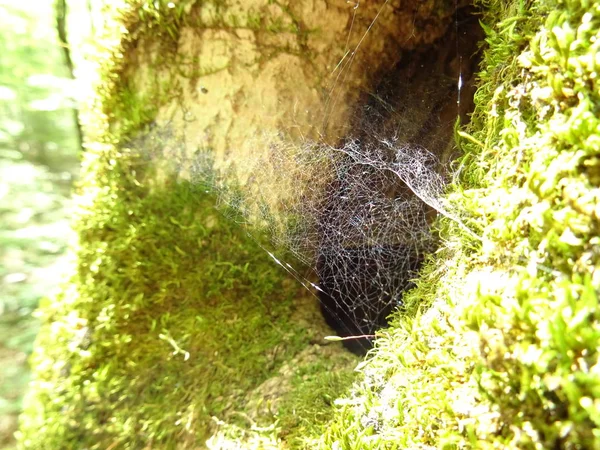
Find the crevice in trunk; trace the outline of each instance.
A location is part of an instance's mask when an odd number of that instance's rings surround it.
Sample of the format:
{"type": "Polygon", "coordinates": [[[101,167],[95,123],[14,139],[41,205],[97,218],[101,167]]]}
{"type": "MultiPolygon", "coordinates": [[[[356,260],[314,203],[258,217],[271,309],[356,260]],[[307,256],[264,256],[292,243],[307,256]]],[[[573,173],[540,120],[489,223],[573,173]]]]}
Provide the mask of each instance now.
{"type": "MultiPolygon", "coordinates": [[[[402,307],[402,294],[414,286],[412,280],[416,277],[426,254],[436,249],[436,238],[428,228],[438,213],[424,203],[415,208],[415,194],[396,177],[382,172],[380,168],[353,161],[346,154],[338,165],[347,167],[339,171],[328,187],[329,193],[317,226],[321,240],[318,245],[316,270],[320,289],[318,293],[323,315],[329,325],[341,336],[374,335],[377,330],[387,325],[389,313],[402,307]],[[400,204],[410,205],[403,210],[411,216],[400,220],[386,215],[401,211],[400,204]],[[370,193],[378,209],[368,207],[370,193]]],[[[434,156],[432,167],[444,180],[449,176],[450,162],[458,156],[454,143],[454,127],[457,119],[466,124],[473,109],[474,80],[480,58],[479,43],[484,36],[474,7],[466,7],[459,10],[444,36],[431,45],[403,53],[401,60],[391,71],[376,75],[373,89],[364,92],[352,128],[355,132],[346,140],[359,147],[365,161],[376,159],[394,164],[396,156],[390,153],[390,147],[416,148],[434,156]],[[384,141],[394,144],[386,147],[384,141]]],[[[372,347],[373,338],[363,337],[344,341],[344,345],[354,353],[363,354],[372,347]]]]}

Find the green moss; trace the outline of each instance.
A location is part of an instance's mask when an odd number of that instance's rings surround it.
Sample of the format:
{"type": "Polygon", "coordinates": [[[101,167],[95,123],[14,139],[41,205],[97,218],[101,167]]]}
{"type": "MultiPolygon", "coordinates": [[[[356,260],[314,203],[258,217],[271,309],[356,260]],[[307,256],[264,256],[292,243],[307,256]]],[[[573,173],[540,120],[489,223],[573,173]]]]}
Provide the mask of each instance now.
{"type": "Polygon", "coordinates": [[[77,226],[81,240],[78,253],[78,269],[72,285],[55,301],[42,307],[44,324],[32,362],[37,375],[22,420],[20,442],[24,448],[37,448],[41,441],[45,448],[64,448],[75,442],[89,448],[105,448],[117,441],[121,448],[140,448],[151,443],[162,448],[174,448],[176,443],[203,444],[211,416],[223,416],[226,412],[242,406],[243,393],[258,384],[305,343],[302,329],[290,321],[291,301],[296,290],[282,288],[282,275],[260,248],[235,225],[221,218],[210,197],[186,183],[173,180],[162,189],[149,191],[141,180],[129,173],[133,162],[122,156],[106,175],[107,189],[99,194],[77,226]]]}
{"type": "MultiPolygon", "coordinates": [[[[390,328],[381,332],[377,348],[360,368],[362,374],[349,397],[330,401],[343,393],[352,375],[325,371],[328,362],[318,361],[294,374],[291,393],[281,402],[276,424],[262,428],[251,425],[257,445],[276,444],[281,437],[296,446],[352,449],[423,448],[600,448],[600,395],[598,289],[600,283],[599,236],[600,135],[598,73],[600,3],[583,0],[484,1],[487,43],[471,126],[458,134],[464,154],[460,179],[447,196],[463,213],[471,234],[448,219],[439,223],[443,246],[427,263],[415,289],[405,297],[406,310],[398,312],[390,328]]],[[[220,418],[244,407],[244,397],[307,343],[301,328],[291,320],[293,293],[259,247],[213,210],[210,198],[187,183],[171,178],[159,187],[151,183],[153,166],[128,149],[125,138],[153,118],[155,98],[139,98],[126,75],[127,69],[113,53],[101,90],[104,118],[97,119],[101,144],[89,154],[77,228],[80,238],[75,276],[59,298],[41,308],[45,321],[34,358],[36,377],[21,424],[20,443],[30,448],[71,448],[73,443],[90,448],[194,447],[202,445],[213,416],[220,418]]],[[[186,15],[149,2],[141,10],[131,9],[122,18],[129,32],[116,53],[132,49],[132,43],[158,29],[166,50],[174,45],[186,15]]],[[[232,420],[223,436],[247,449],[248,426],[232,420]]]]}
{"type": "Polygon", "coordinates": [[[589,1],[538,1],[530,2],[485,2],[486,46],[476,99],[477,106],[468,133],[460,132],[463,151],[461,178],[448,197],[470,215],[464,221],[481,239],[475,239],[450,221],[442,221],[443,247],[426,266],[416,289],[407,296],[409,307],[383,335],[372,358],[361,369],[365,380],[355,386],[353,397],[341,404],[323,442],[324,447],[353,448],[600,448],[600,399],[598,287],[600,283],[598,168],[600,157],[600,98],[597,79],[600,38],[600,3],[589,1]]]}
{"type": "Polygon", "coordinates": [[[160,61],[164,63],[175,57],[174,48],[183,19],[181,7],[169,8],[165,2],[133,3],[122,13],[114,28],[126,28],[119,45],[106,53],[94,111],[87,117],[88,145],[79,195],[75,229],[79,237],[72,276],[58,297],[43,304],[39,312],[43,322],[32,360],[34,378],[23,412],[18,439],[21,448],[43,449],[82,448],[98,449],[191,448],[200,447],[222,418],[243,435],[250,431],[247,423],[237,421],[235,413],[243,414],[249,392],[278,371],[279,367],[306,346],[310,338],[303,327],[293,320],[297,288],[254,239],[236,224],[226,219],[204,187],[181,180],[151,159],[144,136],[160,105],[172,100],[179,90],[168,82],[153,80],[141,97],[123,57],[150,34],[161,44],[160,61]]]}
{"type": "Polygon", "coordinates": [[[357,360],[348,353],[330,353],[330,355],[318,357],[314,362],[302,366],[294,375],[291,381],[292,389],[290,395],[284,398],[277,414],[278,424],[281,430],[280,436],[295,448],[314,448],[317,442],[311,437],[321,435],[324,431],[326,425],[334,414],[334,400],[346,393],[355,379],[354,368],[357,360]]]}

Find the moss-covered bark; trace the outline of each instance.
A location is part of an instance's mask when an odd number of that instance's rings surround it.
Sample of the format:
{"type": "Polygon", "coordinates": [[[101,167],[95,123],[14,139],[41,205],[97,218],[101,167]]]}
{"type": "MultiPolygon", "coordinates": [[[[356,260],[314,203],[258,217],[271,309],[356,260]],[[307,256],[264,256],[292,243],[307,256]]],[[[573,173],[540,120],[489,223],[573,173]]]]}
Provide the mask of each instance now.
{"type": "MultiPolygon", "coordinates": [[[[383,335],[350,394],[345,394],[353,360],[344,353],[308,343],[317,335],[308,304],[258,246],[217,213],[201,186],[190,182],[192,152],[209,149],[220,168],[258,148],[249,144],[248,136],[286,134],[286,140],[316,133],[313,116],[328,117],[326,140],[341,136],[358,88],[369,86],[371,75],[396,62],[387,45],[409,28],[405,48],[439,37],[455,5],[431,2],[415,13],[380,16],[383,26],[368,49],[367,64],[348,67],[346,84],[338,86],[335,114],[321,92],[333,61],[343,61],[346,41],[353,9],[345,3],[269,2],[243,5],[225,2],[131,3],[119,22],[128,31],[105,63],[98,105],[102,113],[91,115],[95,142],[89,147],[76,227],[80,237],[72,280],[60,296],[41,308],[45,322],[33,360],[35,376],[18,437],[23,448],[279,448],[290,446],[333,448],[600,448],[598,347],[599,223],[600,96],[597,79],[600,12],[599,2],[539,0],[528,2],[487,2],[483,5],[487,44],[476,97],[476,110],[469,129],[459,133],[463,157],[448,199],[467,213],[464,228],[448,220],[439,223],[445,245],[430,259],[416,288],[404,299],[409,306],[383,335]]],[[[359,30],[367,29],[380,8],[368,3],[359,30]]]]}
{"type": "Polygon", "coordinates": [[[105,40],[112,43],[101,60],[96,99],[85,117],[88,141],[75,225],[78,236],[72,277],[61,294],[40,307],[44,323],[32,361],[35,377],[21,422],[19,441],[22,448],[216,448],[297,445],[307,429],[320,429],[332,407],[331,400],[347,389],[356,360],[337,344],[323,345],[322,336],[330,333],[320,316],[316,300],[291,282],[261,247],[213,206],[215,201],[195,179],[195,150],[208,151],[218,169],[236,163],[235,177],[243,179],[245,152],[263,150],[268,145],[249,146],[258,135],[311,135],[324,128],[312,121],[315,114],[328,118],[327,132],[334,141],[344,128],[348,109],[375,69],[391,65],[400,55],[386,42],[409,24],[414,25],[404,44],[406,48],[434,39],[446,28],[451,11],[450,2],[431,2],[410,15],[381,12],[378,4],[366,5],[355,22],[353,5],[341,4],[257,1],[243,2],[129,2],[115,12],[105,40]],[[390,28],[364,46],[373,71],[363,72],[359,64],[345,68],[346,79],[336,82],[335,113],[326,111],[325,78],[344,54],[363,35],[377,14],[390,28]],[[349,23],[357,32],[348,38],[349,23]]]}
{"type": "Polygon", "coordinates": [[[448,196],[472,216],[466,223],[480,238],[467,235],[453,223],[441,221],[445,246],[430,260],[416,289],[409,294],[413,314],[398,315],[372,358],[362,368],[363,380],[355,386],[353,396],[341,403],[324,441],[324,448],[511,448],[520,449],[563,448],[600,448],[600,399],[598,291],[600,287],[598,173],[600,142],[598,66],[600,4],[594,1],[485,2],[487,42],[476,99],[476,109],[468,132],[460,132],[460,145],[466,153],[460,162],[460,177],[448,196]]]}

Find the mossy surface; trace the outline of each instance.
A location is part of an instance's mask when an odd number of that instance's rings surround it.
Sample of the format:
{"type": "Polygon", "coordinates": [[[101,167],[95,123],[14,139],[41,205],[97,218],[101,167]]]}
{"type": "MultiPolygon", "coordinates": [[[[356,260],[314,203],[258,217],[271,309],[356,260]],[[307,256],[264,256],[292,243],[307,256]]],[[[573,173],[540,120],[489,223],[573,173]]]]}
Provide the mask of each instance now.
{"type": "MultiPolygon", "coordinates": [[[[102,61],[94,108],[85,118],[88,134],[87,151],[77,201],[78,213],[73,225],[79,238],[74,250],[73,275],[59,296],[45,301],[38,312],[43,322],[31,363],[34,374],[17,438],[21,449],[138,449],[205,448],[207,438],[223,424],[241,435],[259,435],[252,447],[266,441],[281,444],[285,434],[275,425],[281,414],[270,415],[272,423],[258,433],[244,417],[249,394],[315,339],[315,331],[297,319],[299,289],[261,247],[260,236],[252,238],[220,208],[215,208],[215,198],[200,184],[181,179],[164,162],[151,160],[149,148],[152,122],[158,108],[178,94],[176,84],[163,89],[168,83],[154,78],[142,96],[136,88],[122,55],[136,46],[141,36],[154,36],[161,46],[159,65],[170,61],[184,9],[170,9],[165,4],[132,2],[112,24],[117,44],[98,57],[102,61]]],[[[285,429],[288,434],[316,411],[312,403],[305,411],[289,411],[296,422],[285,429]]],[[[334,359],[345,367],[346,379],[351,376],[354,357],[334,359]]],[[[279,397],[298,400],[295,384],[291,392],[280,392],[279,397]]],[[[331,404],[323,404],[321,410],[331,409],[331,404]]]]}
{"type": "Polygon", "coordinates": [[[291,395],[286,396],[279,407],[279,425],[282,430],[281,434],[293,448],[314,448],[317,443],[312,438],[315,434],[320,435],[323,431],[323,425],[330,421],[334,400],[347,392],[355,378],[355,374],[351,371],[338,369],[349,363],[353,368],[356,364],[356,359],[349,354],[339,354],[331,353],[331,355],[314,359],[311,363],[305,364],[293,374],[291,381],[292,388],[291,395]],[[341,358],[345,359],[347,363],[339,362],[341,358]]]}
{"type": "Polygon", "coordinates": [[[118,187],[110,186],[93,204],[94,213],[80,222],[78,231],[82,241],[78,253],[78,271],[71,287],[66,289],[59,298],[42,306],[44,323],[32,364],[36,370],[33,392],[22,419],[21,443],[28,448],[67,448],[73,443],[92,448],[104,448],[119,441],[119,448],[141,448],[149,443],[161,448],[170,448],[177,443],[201,444],[206,436],[208,421],[242,405],[244,393],[265,379],[268,375],[307,342],[302,329],[290,321],[292,299],[297,290],[283,287],[281,274],[255,243],[233,224],[223,219],[213,207],[213,199],[185,183],[171,183],[162,190],[149,193],[129,175],[122,174],[117,163],[109,177],[118,179],[118,187]]]}
{"type": "Polygon", "coordinates": [[[600,3],[592,1],[484,2],[487,42],[476,100],[477,107],[467,133],[461,130],[458,139],[466,155],[457,164],[460,176],[448,197],[472,216],[466,224],[480,239],[465,234],[458,225],[445,221],[440,224],[444,245],[429,262],[415,290],[406,297],[407,311],[398,313],[391,327],[384,332],[372,357],[361,368],[363,378],[350,398],[337,401],[338,410],[321,445],[325,448],[370,449],[431,448],[600,448],[600,386],[598,290],[600,286],[599,226],[600,92],[598,80],[600,33],[600,3]]]}
{"type": "MultiPolygon", "coordinates": [[[[258,437],[250,447],[247,420],[218,425],[227,429],[228,444],[244,448],[278,448],[282,437],[299,446],[345,449],[442,448],[600,448],[600,395],[598,289],[600,285],[599,236],[600,137],[598,71],[600,3],[581,0],[540,0],[528,2],[482,2],[487,43],[471,126],[458,134],[464,156],[457,164],[457,179],[448,199],[467,213],[464,223],[473,233],[446,219],[439,223],[443,246],[428,262],[415,289],[405,297],[406,310],[399,312],[368,360],[359,366],[362,375],[350,394],[332,402],[331,398],[342,394],[352,375],[323,372],[318,362],[293,376],[294,391],[280,405],[277,424],[249,427],[258,437]]],[[[307,343],[303,329],[291,320],[294,292],[258,245],[213,211],[210,198],[186,182],[168,179],[160,187],[150,183],[152,169],[124,144],[128,135],[151,120],[159,93],[153,99],[137,99],[121,75],[127,70],[113,54],[103,89],[104,118],[98,124],[101,143],[89,154],[77,228],[80,237],[76,274],[59,299],[42,307],[45,322],[34,359],[36,378],[22,422],[20,441],[23,448],[73,448],[73,443],[90,448],[183,448],[203,445],[211,415],[220,418],[243,406],[245,394],[261,384],[307,343]]],[[[133,9],[123,19],[130,32],[121,51],[143,33],[158,32],[166,44],[175,42],[186,5],[172,9],[147,3],[141,21],[133,9]]]]}

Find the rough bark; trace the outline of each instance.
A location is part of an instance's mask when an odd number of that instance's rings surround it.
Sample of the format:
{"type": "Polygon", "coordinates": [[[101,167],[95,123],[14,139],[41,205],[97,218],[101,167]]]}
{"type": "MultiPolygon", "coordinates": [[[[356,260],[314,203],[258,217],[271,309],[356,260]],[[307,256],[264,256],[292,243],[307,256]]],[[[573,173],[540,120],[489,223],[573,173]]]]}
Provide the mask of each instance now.
{"type": "Polygon", "coordinates": [[[172,99],[161,104],[155,120],[158,127],[170,126],[180,134],[187,157],[198,149],[211,149],[217,170],[235,164],[239,178],[244,180],[245,161],[258,159],[269,149],[269,142],[283,139],[294,142],[314,140],[336,143],[351,131],[353,107],[377,80],[378,76],[394,67],[406,52],[432,43],[446,32],[454,13],[455,2],[406,3],[397,1],[352,3],[343,1],[275,2],[257,0],[235,4],[206,3],[192,8],[186,14],[193,25],[182,25],[168,65],[162,64],[165,49],[149,34],[141,37],[124,57],[127,67],[124,73],[134,92],[142,94],[157,87],[156,80],[168,80],[169,87],[162,87],[172,99]]]}

